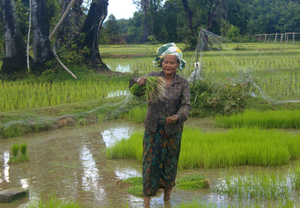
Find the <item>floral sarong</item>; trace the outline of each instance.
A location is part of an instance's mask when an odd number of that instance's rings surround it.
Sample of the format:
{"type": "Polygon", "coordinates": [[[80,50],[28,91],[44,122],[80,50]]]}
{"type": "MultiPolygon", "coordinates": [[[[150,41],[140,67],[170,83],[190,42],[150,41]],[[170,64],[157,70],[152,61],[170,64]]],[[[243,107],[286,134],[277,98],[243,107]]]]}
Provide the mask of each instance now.
{"type": "Polygon", "coordinates": [[[155,196],[159,188],[168,187],[172,187],[175,185],[175,181],[177,173],[177,167],[180,150],[182,132],[173,134],[168,136],[165,132],[164,125],[158,124],[157,132],[153,132],[146,130],[144,134],[143,143],[143,196],[155,196]]]}

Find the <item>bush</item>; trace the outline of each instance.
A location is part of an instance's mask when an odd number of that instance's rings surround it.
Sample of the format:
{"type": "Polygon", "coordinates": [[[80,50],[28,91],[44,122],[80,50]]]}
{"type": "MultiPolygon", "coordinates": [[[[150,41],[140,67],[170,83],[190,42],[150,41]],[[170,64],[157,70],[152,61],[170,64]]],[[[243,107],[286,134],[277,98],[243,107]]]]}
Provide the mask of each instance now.
{"type": "Polygon", "coordinates": [[[207,116],[224,115],[228,115],[232,114],[237,113],[244,109],[246,102],[245,98],[247,97],[250,83],[234,83],[236,84],[230,83],[211,83],[203,80],[199,80],[190,86],[191,98],[191,104],[192,108],[191,112],[191,116],[198,116],[202,117],[207,116]]]}

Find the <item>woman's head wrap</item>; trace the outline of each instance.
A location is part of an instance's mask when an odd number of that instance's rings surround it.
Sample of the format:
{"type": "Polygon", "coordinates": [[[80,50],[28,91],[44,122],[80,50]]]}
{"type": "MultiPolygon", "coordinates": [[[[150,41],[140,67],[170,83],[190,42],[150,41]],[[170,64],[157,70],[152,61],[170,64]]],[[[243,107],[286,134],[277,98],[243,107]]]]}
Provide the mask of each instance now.
{"type": "Polygon", "coordinates": [[[155,59],[153,61],[153,65],[157,67],[162,67],[162,61],[166,55],[175,55],[178,59],[180,63],[179,66],[179,70],[182,71],[185,67],[186,61],[182,59],[183,55],[181,51],[175,44],[176,43],[168,43],[158,48],[157,53],[160,55],[157,55],[155,59]]]}

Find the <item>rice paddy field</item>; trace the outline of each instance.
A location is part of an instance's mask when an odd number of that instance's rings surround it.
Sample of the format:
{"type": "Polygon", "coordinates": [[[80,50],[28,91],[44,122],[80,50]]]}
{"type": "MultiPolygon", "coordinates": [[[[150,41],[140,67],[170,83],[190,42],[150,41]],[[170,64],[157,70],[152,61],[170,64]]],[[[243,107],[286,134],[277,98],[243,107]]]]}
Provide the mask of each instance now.
{"type": "MultiPolygon", "coordinates": [[[[0,192],[12,184],[17,185],[20,178],[25,177],[28,184],[32,186],[33,197],[27,202],[4,205],[6,207],[139,207],[142,201],[141,197],[135,198],[125,191],[113,186],[115,179],[124,179],[134,176],[141,177],[143,123],[147,110],[146,99],[133,97],[128,89],[129,79],[142,76],[156,69],[152,64],[158,45],[122,45],[120,46],[98,46],[104,61],[113,72],[98,73],[75,66],[69,68],[79,79],[75,80],[62,69],[46,72],[39,77],[30,77],[17,81],[0,80],[0,165],[0,192]],[[21,169],[8,163],[11,147],[18,140],[20,144],[28,141],[28,155],[32,161],[20,165],[21,169]],[[52,181],[41,187],[36,186],[40,176],[55,177],[52,181]],[[44,190],[48,186],[62,194],[47,198],[49,192],[44,190]],[[71,176],[65,176],[66,171],[77,173],[75,182],[71,176]],[[7,178],[8,169],[14,172],[7,178]],[[75,189],[72,184],[83,184],[75,189]],[[78,190],[75,195],[68,189],[78,190]],[[110,130],[110,125],[115,125],[114,129],[110,130]],[[64,183],[57,182],[56,177],[64,183]]],[[[210,179],[212,185],[209,189],[185,190],[175,190],[170,204],[163,204],[161,196],[153,198],[151,207],[300,207],[299,195],[300,179],[300,134],[299,130],[300,116],[300,45],[251,43],[240,44],[225,43],[210,46],[218,50],[204,51],[199,58],[196,51],[184,51],[184,58],[187,62],[187,68],[180,75],[189,78],[194,69],[194,62],[201,61],[201,78],[215,82],[229,82],[233,84],[242,79],[249,83],[249,102],[241,113],[229,116],[220,116],[205,118],[189,118],[183,133],[178,175],[182,176],[186,173],[200,172],[210,179]]],[[[184,44],[177,44],[181,48],[185,48],[184,44]]]]}

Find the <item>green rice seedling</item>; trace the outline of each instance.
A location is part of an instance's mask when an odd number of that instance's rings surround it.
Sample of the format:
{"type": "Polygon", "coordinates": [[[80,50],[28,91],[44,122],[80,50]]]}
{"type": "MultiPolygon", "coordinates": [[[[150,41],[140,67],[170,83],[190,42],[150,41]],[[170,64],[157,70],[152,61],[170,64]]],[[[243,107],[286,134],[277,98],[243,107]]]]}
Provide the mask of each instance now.
{"type": "Polygon", "coordinates": [[[19,149],[19,145],[18,144],[14,144],[13,146],[12,144],[12,150],[13,156],[9,159],[8,163],[11,164],[15,164],[19,163],[19,159],[17,157],[19,149]]]}
{"type": "Polygon", "coordinates": [[[243,199],[252,198],[265,199],[269,200],[285,198],[289,198],[290,193],[294,187],[290,184],[289,178],[293,175],[286,175],[279,173],[270,173],[260,171],[250,175],[248,172],[245,176],[233,175],[235,176],[229,175],[221,182],[217,186],[214,190],[218,193],[228,194],[228,195],[243,199]]]}
{"type": "Polygon", "coordinates": [[[242,114],[238,114],[230,116],[220,116],[216,117],[216,122],[219,127],[231,128],[238,127],[247,127],[270,128],[300,128],[300,110],[294,109],[296,110],[286,110],[268,111],[260,112],[253,110],[247,110],[242,114]]]}
{"type": "Polygon", "coordinates": [[[147,106],[137,106],[137,107],[129,111],[128,115],[129,119],[135,121],[136,123],[140,123],[144,122],[146,116],[147,110],[147,106]]]}
{"type": "Polygon", "coordinates": [[[205,188],[209,188],[210,182],[203,174],[198,173],[194,173],[192,174],[187,174],[182,177],[176,181],[179,188],[182,189],[189,190],[194,189],[205,188]]]}
{"type": "Polygon", "coordinates": [[[112,146],[106,149],[106,152],[107,158],[112,159],[118,158],[121,159],[129,158],[132,159],[136,159],[140,162],[142,162],[143,148],[142,150],[143,140],[142,142],[143,134],[142,132],[134,132],[129,139],[121,139],[121,140],[117,142],[112,146]]]}
{"type": "Polygon", "coordinates": [[[30,160],[26,153],[27,149],[27,145],[28,144],[24,143],[20,145],[20,149],[21,155],[19,159],[19,162],[25,162],[30,161],[30,160]]]}
{"type": "MultiPolygon", "coordinates": [[[[228,167],[243,165],[248,165],[271,166],[284,165],[288,164],[290,160],[294,160],[300,158],[300,135],[294,135],[278,130],[263,130],[256,128],[246,129],[248,128],[234,129],[224,132],[203,132],[197,129],[191,128],[185,128],[183,132],[181,144],[181,151],[178,164],[179,169],[228,167]]],[[[107,158],[112,159],[116,158],[123,159],[121,158],[135,159],[142,163],[143,147],[142,149],[143,133],[141,132],[136,132],[128,139],[123,139],[117,142],[112,146],[107,149],[107,158]]]]}
{"type": "Polygon", "coordinates": [[[56,207],[63,208],[81,208],[86,206],[82,206],[78,203],[71,201],[64,201],[56,197],[58,196],[54,195],[46,199],[36,200],[30,201],[26,207],[27,208],[58,208],[56,207]]]}
{"type": "Polygon", "coordinates": [[[149,101],[156,102],[159,100],[157,99],[161,99],[165,96],[166,90],[166,84],[164,78],[160,77],[146,77],[146,85],[144,86],[140,86],[139,84],[135,83],[130,89],[130,90],[132,94],[136,94],[145,93],[149,101]]]}

